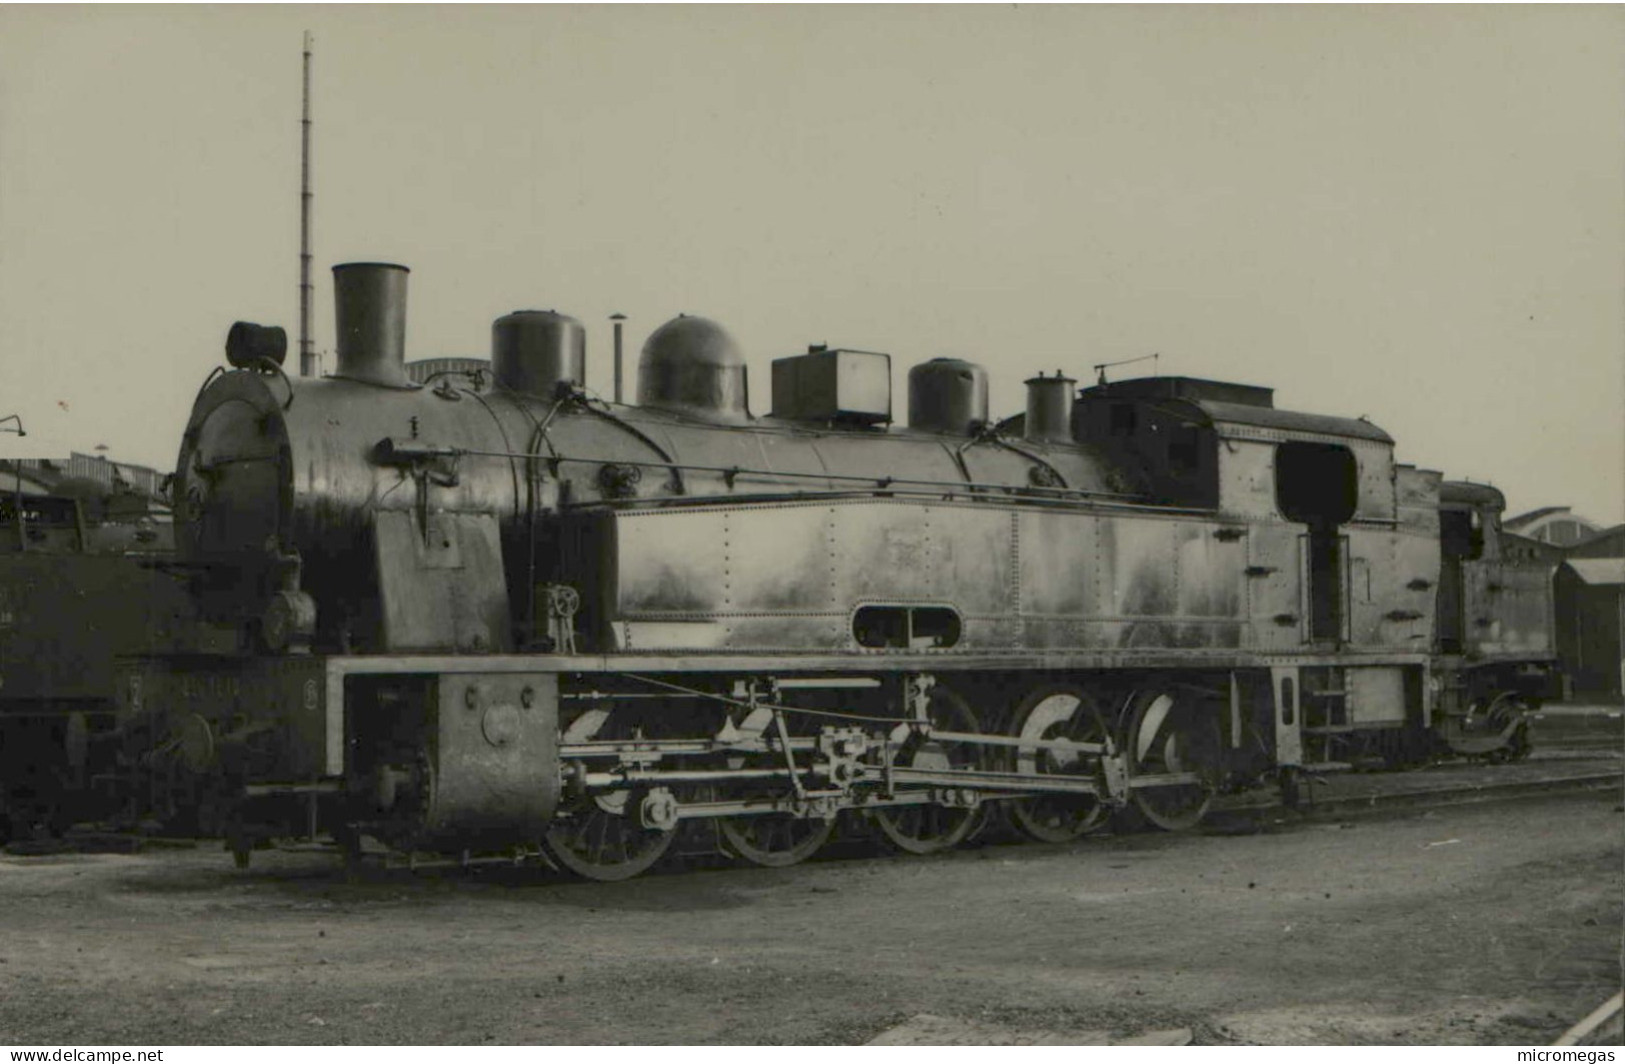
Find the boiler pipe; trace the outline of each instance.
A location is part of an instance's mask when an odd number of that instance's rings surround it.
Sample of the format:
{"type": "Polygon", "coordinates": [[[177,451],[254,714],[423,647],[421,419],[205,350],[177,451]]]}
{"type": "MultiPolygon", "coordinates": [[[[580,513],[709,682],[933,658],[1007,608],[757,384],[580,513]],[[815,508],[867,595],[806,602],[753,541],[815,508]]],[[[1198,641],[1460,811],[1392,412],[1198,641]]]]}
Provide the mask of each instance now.
{"type": "Polygon", "coordinates": [[[613,369],[614,373],[613,394],[613,401],[617,404],[623,403],[623,324],[626,319],[625,314],[615,313],[609,317],[613,324],[613,369]]]}

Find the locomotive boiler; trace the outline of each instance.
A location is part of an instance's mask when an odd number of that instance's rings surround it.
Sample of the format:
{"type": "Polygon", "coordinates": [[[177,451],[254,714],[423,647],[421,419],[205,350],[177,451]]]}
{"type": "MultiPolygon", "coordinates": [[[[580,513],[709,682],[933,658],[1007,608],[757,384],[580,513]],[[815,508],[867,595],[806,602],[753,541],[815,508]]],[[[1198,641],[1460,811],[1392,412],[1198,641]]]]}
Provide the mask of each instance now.
{"type": "Polygon", "coordinates": [[[584,390],[585,336],[579,321],[551,311],[514,311],[492,324],[492,387],[410,382],[404,370],[406,269],[364,262],[335,268],[339,365],[328,379],[287,378],[272,332],[240,323],[227,347],[233,366],[200,390],[181,444],[173,490],[177,544],[203,622],[235,642],[236,652],[131,659],[120,670],[121,713],[166,721],[193,765],[238,797],[233,846],[243,859],[256,836],[327,829],[355,848],[367,836],[402,850],[542,852],[590,878],[625,878],[658,861],[686,822],[702,827],[728,852],[761,864],[788,864],[814,853],[841,822],[864,821],[900,850],[924,854],[965,840],[995,806],[1035,839],[1074,839],[1126,805],[1165,829],[1194,825],[1216,792],[1329,764],[1418,758],[1437,748],[1508,757],[1525,749],[1526,714],[1550,659],[1539,588],[1496,552],[1496,498],[1395,460],[1393,439],[1367,421],[1277,410],[1270,389],[1172,376],[1084,387],[1060,372],[1032,377],[1023,414],[991,420],[986,374],[972,363],[938,358],[909,371],[908,427],[893,426],[889,356],[823,345],[773,363],[771,415],[752,414],[745,361],[725,329],[684,315],[657,328],[642,349],[636,405],[606,403],[584,390]]]}

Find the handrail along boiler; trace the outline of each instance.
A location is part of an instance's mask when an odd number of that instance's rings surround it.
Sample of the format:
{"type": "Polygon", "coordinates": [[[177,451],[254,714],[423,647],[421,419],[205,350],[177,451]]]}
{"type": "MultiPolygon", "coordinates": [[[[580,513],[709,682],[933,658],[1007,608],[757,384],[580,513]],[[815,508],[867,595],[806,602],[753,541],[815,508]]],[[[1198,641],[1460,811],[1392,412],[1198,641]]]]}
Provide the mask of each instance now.
{"type": "Polygon", "coordinates": [[[820,346],[773,363],[773,415],[750,414],[745,363],[728,333],[706,318],[681,316],[655,330],[641,352],[637,405],[607,404],[584,391],[585,341],[579,321],[550,311],[516,311],[493,323],[492,387],[415,386],[403,371],[406,269],[368,262],[335,267],[339,364],[330,378],[290,380],[242,324],[233,363],[199,393],[183,438],[175,481],[176,542],[205,621],[236,636],[236,653],[127,660],[120,674],[121,713],[167,719],[203,769],[238,799],[234,845],[243,858],[255,834],[330,830],[354,846],[366,835],[399,849],[457,853],[544,850],[553,861],[595,879],[628,877],[656,862],[690,820],[728,852],[761,864],[790,864],[818,850],[840,820],[863,819],[901,850],[926,853],[962,842],[995,805],[1038,840],[1074,839],[1126,805],[1170,830],[1196,823],[1216,791],[1333,762],[1418,759],[1439,748],[1503,757],[1526,750],[1526,715],[1551,658],[1540,582],[1497,551],[1498,494],[1394,461],[1392,438],[1366,421],[1279,411],[1269,389],[1172,376],[1078,388],[1062,373],[1031,379],[1025,413],[993,423],[980,366],[939,358],[909,372],[909,427],[892,426],[889,356],[820,346]]]}

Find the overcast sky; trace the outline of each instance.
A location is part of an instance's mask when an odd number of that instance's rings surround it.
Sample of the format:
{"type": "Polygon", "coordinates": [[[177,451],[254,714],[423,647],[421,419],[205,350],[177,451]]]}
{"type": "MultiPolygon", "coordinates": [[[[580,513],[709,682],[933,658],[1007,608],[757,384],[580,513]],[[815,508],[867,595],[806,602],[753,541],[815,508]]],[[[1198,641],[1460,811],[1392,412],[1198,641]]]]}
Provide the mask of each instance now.
{"type": "Polygon", "coordinates": [[[1161,372],[1274,386],[1279,407],[1372,419],[1397,438],[1400,459],[1501,486],[1514,511],[1564,503],[1606,524],[1625,520],[1625,8],[1538,7],[286,7],[88,8],[0,6],[0,414],[20,413],[30,436],[0,435],[0,457],[91,449],[170,469],[192,397],[238,317],[297,330],[300,32],[314,31],[316,347],[332,349],[331,264],[377,258],[412,267],[407,356],[488,355],[491,319],[519,307],[556,308],[588,324],[589,385],[610,391],[609,313],[627,313],[632,362],[645,334],[678,311],[717,318],[752,358],[753,411],[767,412],[768,362],[819,341],[891,353],[899,418],[908,365],[941,355],[988,365],[996,414],[1020,409],[1025,376],[1159,352],[1161,372]]]}

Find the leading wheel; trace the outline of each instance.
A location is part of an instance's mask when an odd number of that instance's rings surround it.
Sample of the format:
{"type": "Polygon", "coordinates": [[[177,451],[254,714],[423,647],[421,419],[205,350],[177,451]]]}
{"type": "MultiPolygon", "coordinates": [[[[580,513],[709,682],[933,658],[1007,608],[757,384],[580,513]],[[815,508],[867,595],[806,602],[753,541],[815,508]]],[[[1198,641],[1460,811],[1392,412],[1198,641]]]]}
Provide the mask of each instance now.
{"type": "MultiPolygon", "coordinates": [[[[1074,685],[1044,685],[1033,690],[1016,705],[1009,732],[1027,741],[1066,740],[1083,743],[1110,744],[1110,729],[1097,702],[1088,692],[1074,685]]],[[[1012,821],[1023,834],[1041,842],[1064,843],[1077,838],[1101,825],[1109,808],[1094,795],[1049,794],[1015,800],[1008,805],[1012,821]]],[[[1033,747],[1016,747],[1013,770],[1023,775],[1059,775],[1089,777],[1094,755],[1033,747]]]]}
{"type": "Polygon", "coordinates": [[[618,881],[632,878],[654,865],[670,847],[676,833],[672,828],[661,830],[642,826],[639,815],[642,793],[628,790],[618,790],[586,799],[569,811],[568,817],[554,822],[543,840],[544,849],[559,865],[585,878],[600,881],[618,881]]]}
{"type": "Polygon", "coordinates": [[[1204,817],[1214,793],[1220,754],[1213,698],[1197,690],[1169,684],[1151,687],[1136,694],[1129,704],[1122,745],[1127,756],[1131,787],[1136,776],[1192,773],[1198,778],[1192,782],[1133,788],[1131,793],[1134,804],[1153,825],[1172,832],[1193,827],[1204,817]]]}
{"type": "MultiPolygon", "coordinates": [[[[902,852],[918,855],[930,854],[950,849],[970,837],[981,825],[984,820],[981,807],[969,808],[927,802],[879,809],[875,813],[875,825],[888,843],[902,852]]],[[[977,764],[976,748],[963,744],[929,739],[903,747],[894,763],[901,766],[932,771],[975,768],[977,764]]],[[[931,689],[928,710],[929,720],[935,729],[970,733],[978,731],[975,715],[962,697],[939,683],[931,689]]]]}

